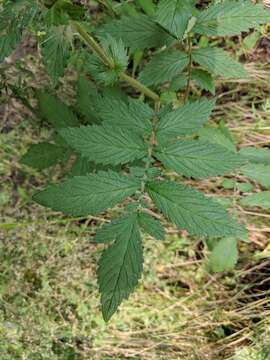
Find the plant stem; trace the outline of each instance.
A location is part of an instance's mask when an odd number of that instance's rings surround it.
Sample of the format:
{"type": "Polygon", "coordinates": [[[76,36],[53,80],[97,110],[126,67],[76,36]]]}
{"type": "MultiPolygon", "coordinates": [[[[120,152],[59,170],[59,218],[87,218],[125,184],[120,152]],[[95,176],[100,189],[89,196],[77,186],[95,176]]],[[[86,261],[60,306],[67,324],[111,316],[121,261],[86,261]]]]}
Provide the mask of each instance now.
{"type": "Polygon", "coordinates": [[[145,186],[148,179],[148,175],[147,173],[151,165],[154,148],[156,144],[156,130],[157,118],[157,114],[159,110],[160,106],[160,104],[161,103],[157,102],[155,104],[155,112],[152,121],[152,130],[149,141],[148,154],[146,163],[145,167],[145,171],[144,175],[142,179],[141,188],[141,195],[142,197],[145,191],[145,186]]]}
{"type": "MultiPolygon", "coordinates": [[[[104,64],[110,68],[114,68],[114,63],[112,59],[108,56],[104,50],[100,45],[91,35],[86,32],[80,24],[76,22],[72,22],[73,27],[78,33],[87,45],[87,46],[91,48],[101,60],[104,64]]],[[[125,73],[119,73],[119,79],[127,82],[131,86],[156,102],[159,101],[159,95],[154,92],[136,80],[125,73]]]]}
{"type": "Polygon", "coordinates": [[[190,90],[191,78],[192,60],[192,54],[191,56],[192,48],[192,44],[190,36],[188,38],[188,54],[189,58],[188,69],[188,77],[187,82],[186,89],[184,97],[184,102],[185,104],[188,99],[188,98],[190,90]]]}
{"type": "Polygon", "coordinates": [[[96,54],[103,62],[106,65],[110,68],[114,68],[114,64],[113,62],[96,40],[89,34],[85,31],[83,27],[77,22],[72,22],[72,24],[75,29],[84,41],[96,54]]]}
{"type": "Polygon", "coordinates": [[[155,101],[159,101],[159,95],[154,92],[145,86],[135,79],[131,77],[125,73],[121,73],[119,76],[119,79],[125,81],[134,88],[148,97],[154,100],[155,101]]]}

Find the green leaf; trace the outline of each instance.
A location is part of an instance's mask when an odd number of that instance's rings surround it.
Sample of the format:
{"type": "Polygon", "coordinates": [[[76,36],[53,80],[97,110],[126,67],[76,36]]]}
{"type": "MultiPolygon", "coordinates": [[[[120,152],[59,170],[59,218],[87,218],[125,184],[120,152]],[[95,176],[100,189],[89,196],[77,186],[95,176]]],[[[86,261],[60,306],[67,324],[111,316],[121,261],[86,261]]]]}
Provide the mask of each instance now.
{"type": "Polygon", "coordinates": [[[192,51],[192,57],[193,61],[199,64],[203,67],[209,72],[222,77],[227,78],[247,78],[248,74],[242,64],[230,57],[228,53],[221,48],[211,47],[202,48],[196,49],[192,51]]]}
{"type": "Polygon", "coordinates": [[[270,188],[270,167],[269,165],[259,164],[249,164],[241,168],[241,173],[252,180],[257,182],[261,185],[266,188],[270,188]]]}
{"type": "Polygon", "coordinates": [[[178,74],[187,66],[189,61],[187,54],[179,50],[173,50],[169,51],[165,51],[152,57],[150,61],[144,68],[139,77],[139,81],[147,86],[156,85],[163,83],[167,81],[170,81],[178,74]]]}
{"type": "Polygon", "coordinates": [[[248,160],[253,163],[258,164],[270,165],[270,149],[268,148],[244,147],[246,148],[240,148],[240,154],[248,160]]]}
{"type": "Polygon", "coordinates": [[[99,97],[99,95],[96,88],[94,84],[83,77],[80,77],[78,81],[77,88],[77,106],[79,113],[83,115],[86,121],[90,123],[97,121],[98,116],[96,107],[99,97]]]}
{"type": "Polygon", "coordinates": [[[193,69],[191,73],[191,79],[194,80],[197,85],[203,90],[209,91],[212,95],[215,95],[215,83],[213,77],[207,72],[203,70],[199,69],[193,69]]]}
{"type": "Polygon", "coordinates": [[[116,233],[116,239],[114,243],[104,251],[99,262],[99,265],[97,273],[98,277],[99,289],[101,296],[102,311],[104,320],[108,322],[123,300],[128,298],[131,292],[133,292],[139,281],[143,268],[143,251],[136,213],[121,219],[121,233],[120,231],[116,233]]]}
{"type": "Polygon", "coordinates": [[[77,155],[77,157],[70,171],[69,175],[72,177],[77,176],[81,176],[86,175],[93,172],[96,168],[95,163],[90,161],[79,155],[77,155]]]}
{"type": "Polygon", "coordinates": [[[20,162],[31,167],[41,170],[52,166],[56,164],[61,161],[67,150],[66,148],[54,144],[43,142],[45,143],[31,144],[26,154],[22,158],[20,162]]]}
{"type": "Polygon", "coordinates": [[[176,224],[179,228],[188,230],[191,235],[194,235],[210,237],[221,237],[242,234],[244,230],[240,224],[228,214],[224,208],[215,201],[206,197],[201,193],[192,188],[183,185],[168,181],[163,181],[159,182],[151,182],[147,184],[147,191],[157,207],[169,220],[176,224]]]}
{"type": "Polygon", "coordinates": [[[38,91],[37,94],[39,109],[42,117],[50,123],[56,128],[79,126],[79,122],[75,114],[71,111],[67,105],[63,103],[60,99],[54,96],[42,91],[38,91]]]}
{"type": "Polygon", "coordinates": [[[207,9],[201,12],[197,19],[197,21],[193,31],[203,35],[214,36],[229,36],[238,35],[242,32],[248,32],[250,29],[255,28],[259,25],[270,22],[270,15],[269,10],[265,9],[262,4],[254,4],[250,1],[226,1],[224,2],[212,5],[207,9]]]}
{"type": "Polygon", "coordinates": [[[15,1],[11,2],[5,2],[0,8],[0,63],[15,50],[16,46],[21,40],[22,35],[23,31],[31,22],[36,15],[38,8],[38,4],[33,4],[33,2],[27,1],[15,1]]]}
{"type": "Polygon", "coordinates": [[[121,100],[116,98],[104,96],[100,102],[99,101],[98,112],[100,117],[106,124],[123,129],[131,130],[139,134],[144,135],[150,133],[152,129],[151,120],[154,113],[152,109],[145,103],[140,100],[136,99],[128,98],[128,101],[121,100]]]}
{"type": "Polygon", "coordinates": [[[56,211],[61,211],[67,214],[79,216],[94,215],[98,214],[107,209],[115,206],[129,196],[133,195],[140,187],[140,181],[127,176],[123,176],[111,171],[107,172],[100,171],[99,173],[85,176],[73,177],[58,185],[53,185],[42,191],[35,194],[33,198],[36,202],[44,206],[52,209],[56,211]]]}
{"type": "Polygon", "coordinates": [[[161,146],[156,149],[155,156],[167,167],[175,171],[181,175],[198,179],[213,176],[222,175],[242,166],[244,162],[242,157],[232,152],[228,151],[221,146],[207,143],[195,140],[179,141],[163,147],[161,146]]]}
{"type": "Polygon", "coordinates": [[[221,272],[233,270],[237,262],[238,258],[237,240],[231,236],[230,238],[226,238],[219,240],[213,249],[209,257],[208,266],[210,271],[217,272],[221,272]]]}
{"type": "Polygon", "coordinates": [[[139,16],[123,17],[119,20],[114,20],[108,23],[103,26],[97,31],[97,35],[103,38],[105,34],[109,34],[113,37],[117,39],[122,39],[125,45],[133,49],[137,49],[152,48],[160,47],[171,42],[173,39],[168,33],[155,23],[153,19],[145,15],[140,14],[139,16]]]}
{"type": "Polygon", "coordinates": [[[270,191],[261,191],[263,192],[256,193],[245,197],[240,200],[240,204],[243,206],[250,207],[258,207],[263,209],[270,210],[270,191]]]}
{"type": "Polygon", "coordinates": [[[191,10],[190,1],[186,0],[161,0],[159,3],[157,12],[156,17],[156,21],[169,32],[178,39],[182,39],[183,36],[187,28],[190,19],[192,15],[191,10]]]}
{"type": "Polygon", "coordinates": [[[150,215],[144,212],[142,212],[138,214],[138,221],[141,228],[148,234],[152,237],[158,240],[164,240],[165,238],[165,232],[164,228],[160,222],[159,220],[155,219],[150,215]]]}
{"type": "Polygon", "coordinates": [[[165,114],[160,120],[157,125],[157,136],[167,139],[166,138],[192,134],[198,131],[208,120],[214,108],[215,104],[215,100],[208,100],[204,99],[199,101],[193,102],[183,106],[173,111],[165,113],[165,114]]]}
{"type": "Polygon", "coordinates": [[[104,244],[112,242],[116,239],[117,236],[121,235],[123,226],[122,224],[123,222],[123,218],[119,218],[105,224],[98,229],[94,238],[95,243],[104,243],[104,244]]]}
{"type": "Polygon", "coordinates": [[[108,68],[104,63],[98,56],[94,54],[90,56],[87,66],[92,76],[98,82],[102,83],[106,85],[112,85],[118,81],[120,73],[124,72],[127,68],[129,60],[127,52],[121,39],[116,39],[111,36],[107,34],[104,38],[101,39],[101,43],[104,50],[108,57],[112,60],[113,66],[112,68],[108,68]]]}
{"type": "Polygon", "coordinates": [[[154,0],[137,0],[136,2],[139,4],[145,13],[146,15],[150,16],[154,16],[156,11],[156,6],[153,1],[154,0]]]}
{"type": "Polygon", "coordinates": [[[221,127],[206,127],[202,129],[201,129],[198,134],[201,141],[208,142],[212,144],[217,144],[223,147],[232,152],[236,152],[236,147],[230,136],[229,136],[223,131],[221,127]]]}
{"type": "Polygon", "coordinates": [[[89,160],[95,161],[97,163],[114,165],[127,163],[136,159],[141,159],[147,155],[147,148],[142,139],[137,134],[130,131],[121,129],[107,125],[98,126],[95,125],[91,126],[83,126],[79,128],[67,128],[60,131],[61,135],[71,147],[89,160]]]}
{"type": "Polygon", "coordinates": [[[174,91],[178,91],[181,90],[186,89],[188,79],[188,75],[185,73],[184,73],[177,75],[171,82],[170,86],[170,90],[174,91]]]}
{"type": "Polygon", "coordinates": [[[57,27],[52,27],[48,32],[43,40],[41,44],[41,48],[42,58],[46,69],[51,79],[53,86],[57,86],[59,82],[59,78],[63,76],[67,63],[69,56],[69,45],[67,42],[65,33],[67,28],[64,26],[59,26],[57,27]]]}

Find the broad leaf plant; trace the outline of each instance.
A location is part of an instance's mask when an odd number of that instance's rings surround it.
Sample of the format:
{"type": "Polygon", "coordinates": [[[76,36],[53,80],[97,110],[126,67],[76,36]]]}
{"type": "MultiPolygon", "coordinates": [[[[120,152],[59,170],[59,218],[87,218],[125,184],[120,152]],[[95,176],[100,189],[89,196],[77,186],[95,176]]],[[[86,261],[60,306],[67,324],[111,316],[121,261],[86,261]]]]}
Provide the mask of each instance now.
{"type": "Polygon", "coordinates": [[[260,4],[247,0],[210,1],[206,7],[195,0],[134,1],[133,7],[126,2],[126,8],[113,1],[97,1],[102,10],[101,16],[94,16],[88,7],[70,0],[16,1],[3,0],[0,5],[0,62],[10,55],[27,31],[36,36],[42,61],[51,81],[52,87],[58,87],[67,67],[71,67],[78,74],[76,111],[43,89],[36,90],[39,115],[55,128],[54,142],[45,142],[31,145],[21,162],[41,170],[59,162],[66,163],[70,157],[77,156],[70,172],[60,184],[53,184],[33,195],[33,200],[41,205],[68,215],[91,217],[104,213],[116,207],[117,211],[108,213],[109,222],[100,226],[94,238],[94,242],[104,244],[104,250],[98,263],[97,272],[102,312],[105,322],[110,319],[124,299],[128,298],[138,284],[143,272],[144,233],[158,240],[164,240],[167,221],[190,234],[209,242],[219,239],[228,247],[237,248],[232,240],[244,237],[245,229],[222,205],[194,188],[183,183],[185,179],[201,179],[231,173],[245,164],[246,159],[235,151],[205,140],[198,135],[209,119],[215,107],[215,78],[244,78],[249,76],[244,66],[233,58],[227,51],[216,45],[218,37],[239,35],[270,21],[270,13],[260,4]],[[195,96],[191,90],[194,83],[202,96],[195,96]],[[177,95],[176,101],[165,101],[172,93],[177,95]]]}

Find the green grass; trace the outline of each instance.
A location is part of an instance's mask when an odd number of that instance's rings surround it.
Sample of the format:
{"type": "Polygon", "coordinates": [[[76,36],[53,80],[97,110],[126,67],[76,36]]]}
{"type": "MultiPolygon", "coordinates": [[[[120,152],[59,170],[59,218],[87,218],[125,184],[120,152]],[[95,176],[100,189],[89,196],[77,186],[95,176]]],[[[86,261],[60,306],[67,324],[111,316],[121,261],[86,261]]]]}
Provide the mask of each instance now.
{"type": "MultiPolygon", "coordinates": [[[[99,309],[99,299],[96,282],[95,269],[102,247],[92,244],[91,239],[98,221],[68,218],[40,207],[30,201],[33,192],[47,183],[48,179],[56,180],[62,175],[59,168],[41,174],[21,165],[19,160],[30,143],[48,137],[49,131],[36,125],[35,119],[30,119],[25,109],[15,100],[5,106],[3,121],[0,127],[0,207],[0,360],[24,360],[152,359],[216,360],[220,359],[247,360],[268,360],[269,353],[270,308],[269,304],[270,264],[268,245],[270,213],[255,210],[251,215],[245,208],[236,207],[239,216],[250,228],[250,241],[238,244],[241,256],[236,271],[224,274],[210,274],[206,271],[205,252],[200,243],[173,228],[169,228],[165,242],[159,242],[148,238],[144,239],[145,249],[144,281],[107,326],[103,321],[99,309]]],[[[259,145],[270,143],[269,118],[270,114],[268,97],[270,89],[269,66],[249,64],[253,77],[247,82],[227,85],[218,89],[218,106],[214,120],[224,119],[230,127],[237,143],[259,145]]],[[[239,195],[220,186],[223,180],[219,178],[194,184],[215,196],[223,197],[227,196],[233,200],[239,195]]]]}

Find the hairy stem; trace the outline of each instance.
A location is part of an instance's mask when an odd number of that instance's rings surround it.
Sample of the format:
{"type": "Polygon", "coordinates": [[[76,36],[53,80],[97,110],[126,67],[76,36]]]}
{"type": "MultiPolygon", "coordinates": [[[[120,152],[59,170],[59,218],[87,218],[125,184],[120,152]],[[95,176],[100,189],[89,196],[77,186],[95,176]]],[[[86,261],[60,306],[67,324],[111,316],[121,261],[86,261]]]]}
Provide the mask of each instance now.
{"type": "MultiPolygon", "coordinates": [[[[97,41],[89,34],[86,32],[80,24],[76,22],[72,22],[73,27],[78,33],[87,45],[92,49],[105,65],[112,69],[114,67],[114,63],[97,41]]],[[[136,80],[125,73],[119,73],[119,79],[127,82],[131,86],[156,102],[159,101],[159,95],[154,92],[136,80]]]]}
{"type": "Polygon", "coordinates": [[[185,104],[188,99],[188,98],[190,90],[191,79],[192,61],[192,44],[190,36],[188,38],[188,54],[189,58],[188,69],[188,76],[186,88],[184,98],[184,102],[185,104]]]}

